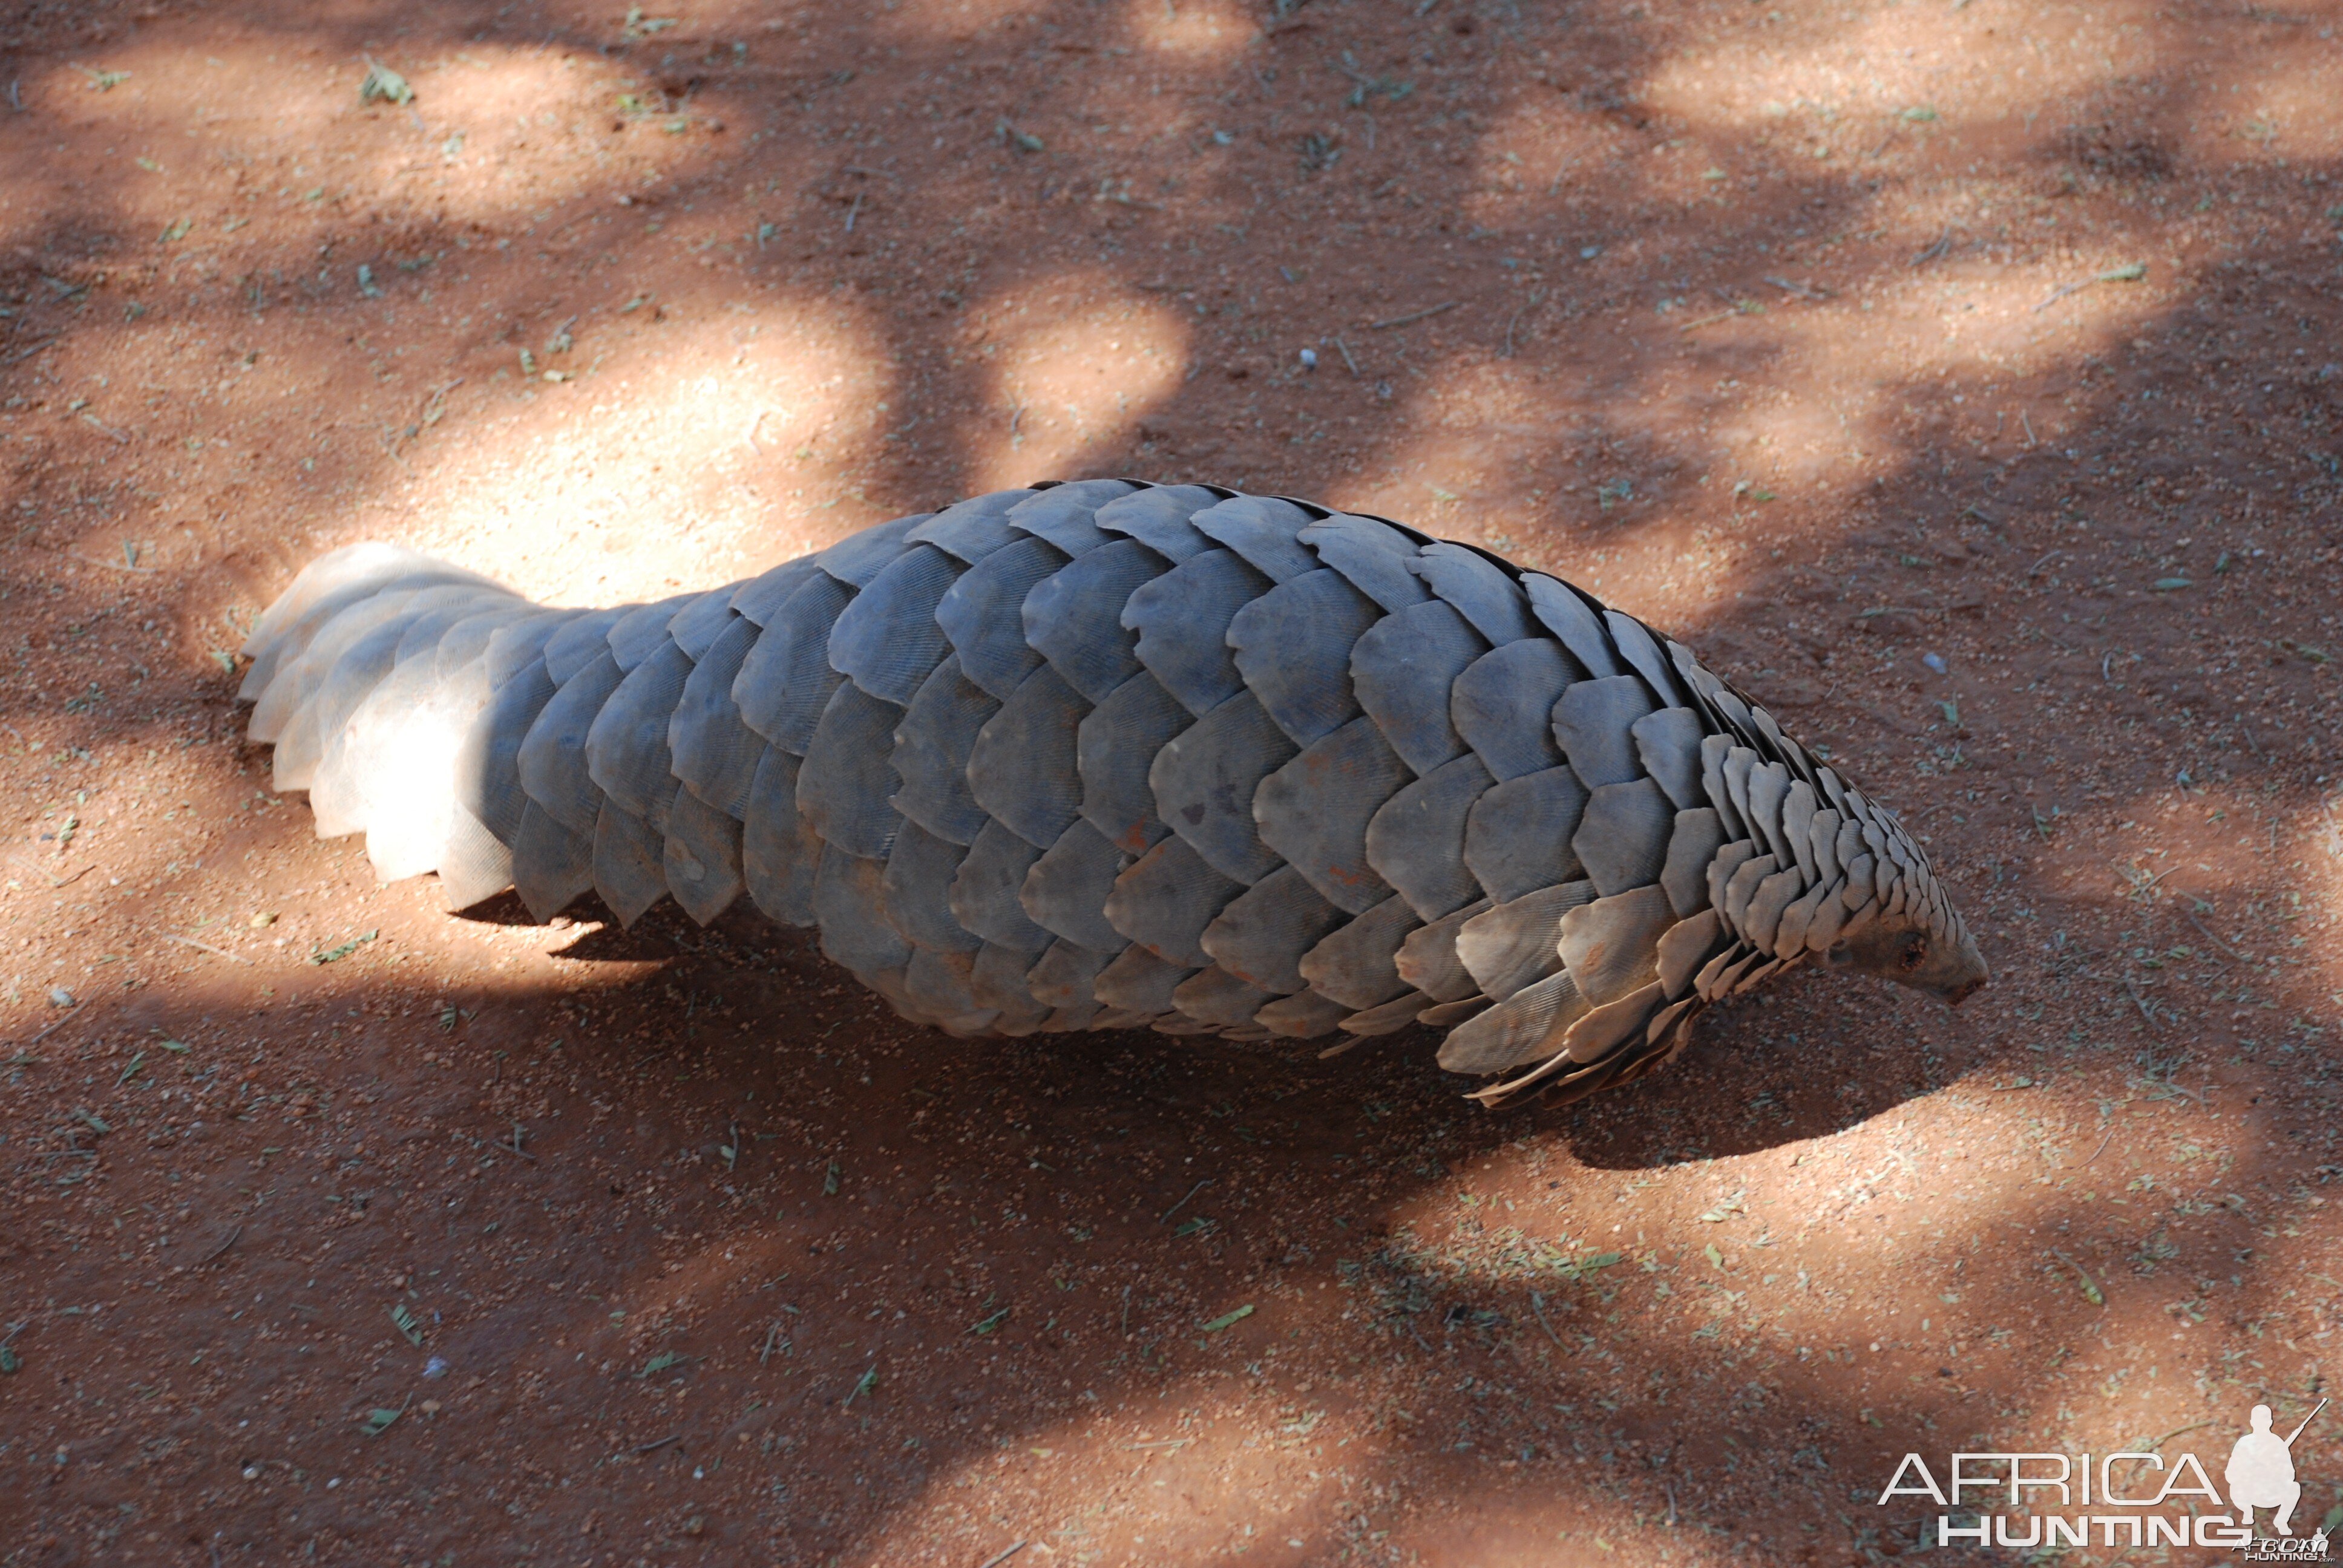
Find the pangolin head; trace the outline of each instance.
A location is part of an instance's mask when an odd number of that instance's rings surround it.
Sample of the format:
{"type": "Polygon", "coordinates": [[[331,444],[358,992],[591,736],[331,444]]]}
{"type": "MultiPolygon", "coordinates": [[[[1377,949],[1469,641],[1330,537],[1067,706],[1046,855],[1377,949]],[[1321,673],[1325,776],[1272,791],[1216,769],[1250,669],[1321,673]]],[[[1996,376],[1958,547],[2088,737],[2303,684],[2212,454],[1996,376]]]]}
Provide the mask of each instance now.
{"type": "Polygon", "coordinates": [[[1924,851],[1883,809],[1870,808],[1892,842],[1892,853],[1880,860],[1885,886],[1880,896],[1846,920],[1821,957],[1832,968],[1875,976],[1927,992],[1954,1006],[1990,982],[1990,969],[1936,877],[1924,851]]]}

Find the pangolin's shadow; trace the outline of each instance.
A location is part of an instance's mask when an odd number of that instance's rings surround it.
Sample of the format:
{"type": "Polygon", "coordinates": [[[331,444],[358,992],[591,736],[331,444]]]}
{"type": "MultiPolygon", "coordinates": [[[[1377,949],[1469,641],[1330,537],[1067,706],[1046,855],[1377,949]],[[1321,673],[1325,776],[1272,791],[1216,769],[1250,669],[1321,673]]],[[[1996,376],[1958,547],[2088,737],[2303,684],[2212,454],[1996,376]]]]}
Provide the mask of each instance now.
{"type": "MultiPolygon", "coordinates": [[[[450,918],[468,922],[506,927],[534,927],[542,924],[531,914],[516,891],[508,889],[468,908],[450,911],[450,918]]],[[[570,908],[569,919],[574,921],[582,917],[584,906],[590,905],[596,913],[588,918],[599,918],[601,908],[598,900],[590,894],[570,908]]]]}
{"type": "MultiPolygon", "coordinates": [[[[812,930],[800,931],[767,920],[745,895],[704,929],[665,899],[629,927],[591,890],[568,905],[551,928],[532,914],[515,891],[508,890],[449,917],[465,922],[506,928],[546,929],[564,960],[590,963],[655,963],[692,955],[719,962],[754,952],[759,967],[799,971],[818,969],[825,963],[812,930]],[[584,927],[582,935],[567,934],[584,927]]],[[[852,985],[851,977],[838,970],[838,980],[852,985]]]]}
{"type": "Polygon", "coordinates": [[[1956,1080],[1992,1056],[1977,1002],[1957,1012],[1894,986],[1799,971],[1785,977],[1768,990],[1718,1008],[1698,1024],[1692,1044],[1675,1060],[1644,1081],[1553,1112],[1578,1159],[1596,1168],[1634,1169],[1746,1154],[1824,1136],[1855,1126],[1956,1080]]]}
{"type": "MultiPolygon", "coordinates": [[[[1891,986],[1797,970],[1764,990],[1711,1011],[1684,1054],[1645,1080],[1564,1107],[1489,1112],[1483,1131],[1493,1142],[1526,1121],[1562,1131],[1580,1161],[1599,1169],[1639,1169],[1751,1153],[1839,1132],[1955,1081],[1992,1055],[1980,1025],[1986,1003],[1955,1011],[1891,986]]],[[[1437,1068],[1438,1034],[1413,1029],[1320,1061],[1321,1040],[1222,1050],[1206,1042],[1130,1030],[1030,1041],[1046,1056],[1061,1050],[1094,1068],[1102,1054],[1116,1061],[1123,1082],[1144,1081],[1204,1049],[1241,1081],[1257,1076],[1300,1109],[1314,1095],[1328,1096],[1327,1115],[1373,1094],[1422,1100],[1426,1110],[1473,1085],[1437,1068]]],[[[568,910],[570,923],[596,927],[559,950],[564,960],[589,963],[686,962],[682,973],[706,984],[727,973],[737,990],[757,970],[809,979],[827,968],[839,985],[859,990],[846,972],[828,966],[814,934],[770,923],[744,898],[704,929],[665,900],[629,929],[590,892],[568,910]]],[[[540,925],[509,890],[459,914],[461,920],[508,927],[540,925]]]]}

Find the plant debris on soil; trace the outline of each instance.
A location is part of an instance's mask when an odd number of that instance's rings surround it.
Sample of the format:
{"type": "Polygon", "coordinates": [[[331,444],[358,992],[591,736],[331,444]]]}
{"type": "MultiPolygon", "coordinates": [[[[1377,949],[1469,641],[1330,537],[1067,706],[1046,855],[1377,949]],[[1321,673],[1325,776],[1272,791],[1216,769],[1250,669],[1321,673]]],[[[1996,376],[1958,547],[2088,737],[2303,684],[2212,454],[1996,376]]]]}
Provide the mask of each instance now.
{"type": "MultiPolygon", "coordinates": [[[[2288,1431],[2325,1396],[2338,1314],[2343,792],[2337,691],[2343,547],[2343,42],[2331,7],[1856,3],[1845,10],[1473,0],[618,7],[94,0],[0,17],[0,778],[15,812],[0,872],[0,1564],[406,1563],[1855,1564],[1935,1546],[1933,1513],[1879,1495],[1906,1452],[2222,1452],[2258,1402],[2288,1431]],[[665,905],[628,931],[590,901],[540,927],[509,897],[454,917],[427,879],[377,888],[356,841],[318,842],[232,699],[252,618],[317,553],[366,538],[435,551],[557,604],[651,599],[747,576],[880,520],[1003,485],[1101,475],[1216,481],[1383,514],[1554,570],[1676,635],[1905,815],[1959,900],[1997,978],[1964,1008],[1805,974],[1721,1012],[1668,1072],[1574,1108],[1485,1115],[1412,1031],[1341,1055],[1116,1033],[960,1042],[900,1023],[797,933],[739,908],[704,930],[665,905]]],[[[2328,1413],[2297,1440],[2300,1530],[2342,1520],[2343,1425],[2328,1413]]]]}

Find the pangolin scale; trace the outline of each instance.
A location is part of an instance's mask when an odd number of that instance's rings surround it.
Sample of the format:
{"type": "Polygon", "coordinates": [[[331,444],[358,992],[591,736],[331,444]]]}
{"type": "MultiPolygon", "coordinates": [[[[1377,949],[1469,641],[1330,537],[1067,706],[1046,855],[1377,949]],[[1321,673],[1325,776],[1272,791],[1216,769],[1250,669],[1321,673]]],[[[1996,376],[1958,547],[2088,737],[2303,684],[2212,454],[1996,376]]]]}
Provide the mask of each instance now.
{"type": "Polygon", "coordinates": [[[1201,485],[1091,479],[997,492],[879,525],[747,581],[642,606],[547,609],[464,569],[380,543],[347,547],[313,562],[262,616],[246,647],[251,738],[273,745],[276,788],[307,790],[321,838],[359,832],[383,880],[437,871],[455,909],[512,889],[541,920],[590,891],[629,924],[664,896],[706,923],[744,895],[774,921],[819,928],[821,950],[911,1020],[962,1037],[1131,1027],[1245,1040],[1340,1038],[1326,1052],[1418,1022],[1446,1030],[1440,1064],[1489,1080],[1476,1098],[1574,1097],[1644,1074],[1681,1049],[1704,1007],[1812,958],[1959,1000],[1986,981],[1986,968],[1920,849],[1897,821],[1679,645],[1562,580],[1384,519],[1201,485]]]}

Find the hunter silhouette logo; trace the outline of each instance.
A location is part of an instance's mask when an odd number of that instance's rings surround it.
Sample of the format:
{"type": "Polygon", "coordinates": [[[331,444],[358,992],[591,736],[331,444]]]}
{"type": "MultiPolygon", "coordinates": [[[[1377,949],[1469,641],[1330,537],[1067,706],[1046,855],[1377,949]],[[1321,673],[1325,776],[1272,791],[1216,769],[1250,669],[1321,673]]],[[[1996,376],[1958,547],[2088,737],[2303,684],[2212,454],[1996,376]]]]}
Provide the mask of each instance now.
{"type": "Polygon", "coordinates": [[[2268,1405],[2256,1404],[2249,1416],[2250,1430],[2236,1441],[2224,1473],[2238,1524],[2251,1528],[2255,1508],[2275,1509],[2272,1523],[2279,1535],[2291,1535],[2290,1518],[2303,1489],[2295,1475],[2292,1445],[2328,1402],[2323,1398],[2318,1406],[2283,1440],[2271,1432],[2272,1412],[2268,1405]]]}
{"type": "Polygon", "coordinates": [[[2293,1534],[2294,1515],[2305,1490],[2296,1473],[2294,1445],[2329,1402],[2325,1399],[2288,1432],[2275,1432],[2271,1407],[2258,1403],[2249,1412],[2246,1431],[2234,1441],[2218,1488],[2197,1454],[2125,1450],[2098,1456],[2043,1452],[1966,1452],[1950,1454],[1949,1473],[1941,1486],[1920,1453],[1907,1452],[1876,1501],[1883,1507],[1897,1497],[1925,1497],[1942,1509],[1923,1531],[1923,1544],[2046,1548],[2195,1546],[2234,1550],[2251,1562],[2328,1562],[2328,1539],[2323,1526],[2306,1538],[2293,1534]],[[2266,1509],[2273,1536],[2257,1535],[2255,1513],[2266,1509]]]}

